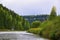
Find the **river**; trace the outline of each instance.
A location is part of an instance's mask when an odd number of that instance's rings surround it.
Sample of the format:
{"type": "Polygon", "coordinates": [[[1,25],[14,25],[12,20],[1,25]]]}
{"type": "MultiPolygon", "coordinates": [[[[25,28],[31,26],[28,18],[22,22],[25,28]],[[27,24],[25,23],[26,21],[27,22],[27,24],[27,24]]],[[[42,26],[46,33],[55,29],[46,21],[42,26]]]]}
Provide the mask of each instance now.
{"type": "Polygon", "coordinates": [[[47,40],[49,39],[42,38],[38,36],[31,33],[27,33],[26,31],[19,31],[21,32],[16,31],[14,32],[0,32],[0,40],[47,40]]]}

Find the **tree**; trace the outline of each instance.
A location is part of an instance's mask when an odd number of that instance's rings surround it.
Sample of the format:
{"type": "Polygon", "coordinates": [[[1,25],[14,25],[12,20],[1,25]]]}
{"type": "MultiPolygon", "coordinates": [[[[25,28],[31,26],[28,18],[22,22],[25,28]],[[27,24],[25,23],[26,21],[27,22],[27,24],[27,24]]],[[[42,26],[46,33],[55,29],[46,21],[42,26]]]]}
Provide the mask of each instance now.
{"type": "Polygon", "coordinates": [[[33,23],[32,21],[31,28],[36,28],[40,26],[41,22],[39,21],[34,21],[33,23]]]}
{"type": "Polygon", "coordinates": [[[30,25],[29,21],[25,20],[25,28],[24,26],[25,30],[26,30],[30,29],[30,25]]]}
{"type": "Polygon", "coordinates": [[[56,8],[57,7],[53,6],[51,13],[49,17],[49,20],[51,20],[57,16],[56,12],[56,8]]]}

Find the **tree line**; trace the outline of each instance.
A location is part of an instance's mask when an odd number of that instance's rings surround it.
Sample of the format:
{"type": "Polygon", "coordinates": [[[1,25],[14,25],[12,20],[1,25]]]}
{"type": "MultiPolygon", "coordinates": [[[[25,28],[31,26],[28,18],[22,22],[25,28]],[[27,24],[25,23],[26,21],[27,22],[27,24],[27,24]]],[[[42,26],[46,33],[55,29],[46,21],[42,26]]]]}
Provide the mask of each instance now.
{"type": "Polygon", "coordinates": [[[27,22],[24,18],[13,11],[5,7],[1,4],[0,5],[0,29],[4,29],[13,30],[26,30],[30,28],[29,25],[30,27],[28,20],[27,22]]]}

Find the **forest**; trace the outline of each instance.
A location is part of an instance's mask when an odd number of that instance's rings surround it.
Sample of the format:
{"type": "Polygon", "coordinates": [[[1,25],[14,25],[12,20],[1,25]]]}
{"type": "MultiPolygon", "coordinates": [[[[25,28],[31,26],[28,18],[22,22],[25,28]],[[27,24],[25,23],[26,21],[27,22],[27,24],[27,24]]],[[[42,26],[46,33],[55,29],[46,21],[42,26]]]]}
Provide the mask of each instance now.
{"type": "Polygon", "coordinates": [[[4,30],[19,30],[17,31],[22,30],[27,30],[31,27],[29,27],[29,22],[25,20],[22,16],[20,16],[16,13],[13,11],[12,11],[9,9],[5,7],[1,4],[0,5],[0,31],[1,29],[4,30]]]}

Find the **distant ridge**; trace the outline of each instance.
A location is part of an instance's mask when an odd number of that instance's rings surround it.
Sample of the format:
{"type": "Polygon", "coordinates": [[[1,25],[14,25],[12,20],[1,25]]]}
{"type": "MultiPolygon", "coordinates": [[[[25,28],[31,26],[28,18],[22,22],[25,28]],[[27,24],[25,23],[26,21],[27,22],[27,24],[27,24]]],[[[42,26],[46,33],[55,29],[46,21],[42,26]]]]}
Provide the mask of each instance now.
{"type": "Polygon", "coordinates": [[[49,15],[26,15],[28,16],[24,16],[22,17],[26,19],[24,20],[28,20],[31,24],[33,21],[39,21],[43,22],[43,21],[47,20],[47,19],[49,15]]]}

